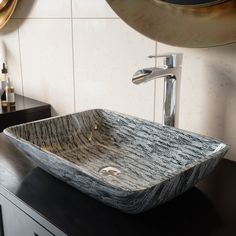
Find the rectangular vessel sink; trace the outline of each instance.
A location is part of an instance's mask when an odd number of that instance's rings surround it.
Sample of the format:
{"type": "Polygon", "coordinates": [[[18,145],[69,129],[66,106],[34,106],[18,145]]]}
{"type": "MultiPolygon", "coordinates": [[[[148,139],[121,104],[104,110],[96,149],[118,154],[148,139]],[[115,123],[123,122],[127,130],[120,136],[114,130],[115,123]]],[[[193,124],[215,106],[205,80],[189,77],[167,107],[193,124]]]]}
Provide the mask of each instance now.
{"type": "Polygon", "coordinates": [[[11,127],[4,130],[9,139],[32,160],[36,162],[39,166],[53,175],[83,192],[108,205],[119,209],[124,212],[135,214],[150,209],[171,199],[185,191],[211,172],[228,150],[228,146],[218,140],[169,127],[107,110],[90,110],[74,114],[52,118],[20,125],[11,127]]]}

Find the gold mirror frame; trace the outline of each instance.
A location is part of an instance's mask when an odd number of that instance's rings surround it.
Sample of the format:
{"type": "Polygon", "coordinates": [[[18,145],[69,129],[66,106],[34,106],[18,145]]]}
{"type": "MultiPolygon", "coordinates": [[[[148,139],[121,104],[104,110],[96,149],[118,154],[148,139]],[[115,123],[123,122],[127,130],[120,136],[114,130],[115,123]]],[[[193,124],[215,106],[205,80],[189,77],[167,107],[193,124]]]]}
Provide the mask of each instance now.
{"type": "Polygon", "coordinates": [[[15,9],[17,4],[17,0],[3,0],[2,2],[1,0],[0,9],[0,29],[2,29],[6,24],[10,18],[13,13],[15,9]]]}
{"type": "Polygon", "coordinates": [[[4,9],[3,8],[7,5],[8,1],[9,0],[0,0],[0,11],[4,9]]]}
{"type": "MultiPolygon", "coordinates": [[[[160,0],[167,3],[168,4],[173,4],[177,6],[182,6],[187,7],[191,6],[192,7],[197,7],[210,6],[218,4],[229,0],[219,0],[207,1],[203,3],[204,2],[200,3],[198,2],[197,4],[197,2],[193,4],[194,3],[189,3],[185,4],[181,3],[176,3],[175,1],[175,3],[169,0],[170,1],[166,0],[160,0]]],[[[188,2],[190,1],[185,1],[188,2]]]]}
{"type": "Polygon", "coordinates": [[[158,0],[106,0],[112,8],[118,15],[122,19],[133,28],[150,38],[157,41],[175,46],[195,48],[218,46],[236,42],[236,0],[229,0],[207,5],[190,5],[186,6],[173,4],[158,0]]]}

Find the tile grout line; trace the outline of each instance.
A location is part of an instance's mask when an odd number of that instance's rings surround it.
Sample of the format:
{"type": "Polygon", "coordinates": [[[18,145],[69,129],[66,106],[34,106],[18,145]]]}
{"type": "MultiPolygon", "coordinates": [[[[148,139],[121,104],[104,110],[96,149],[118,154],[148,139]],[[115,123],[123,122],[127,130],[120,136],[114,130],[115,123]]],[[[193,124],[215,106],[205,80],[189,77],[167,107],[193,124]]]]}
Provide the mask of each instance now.
{"type": "Polygon", "coordinates": [[[19,57],[20,61],[19,59],[20,67],[21,84],[22,94],[24,97],[24,84],[23,73],[22,62],[22,58],[21,45],[20,32],[19,25],[17,30],[18,36],[18,47],[20,59],[19,57]]]}
{"type": "MultiPolygon", "coordinates": [[[[153,120],[155,123],[156,119],[156,91],[157,93],[156,88],[156,80],[154,80],[154,97],[153,112],[153,120]]],[[[157,55],[157,42],[155,42],[155,55],[157,55]]],[[[154,65],[156,68],[157,64],[157,58],[155,58],[155,65],[154,65]]]]}
{"type": "Polygon", "coordinates": [[[73,90],[74,106],[74,112],[76,112],[76,106],[77,108],[76,99],[76,95],[75,80],[75,60],[74,55],[75,57],[74,52],[74,31],[73,26],[74,28],[73,21],[73,13],[72,4],[72,0],[70,1],[71,5],[71,19],[70,17],[71,21],[71,36],[72,52],[72,63],[73,79],[73,90]]]}

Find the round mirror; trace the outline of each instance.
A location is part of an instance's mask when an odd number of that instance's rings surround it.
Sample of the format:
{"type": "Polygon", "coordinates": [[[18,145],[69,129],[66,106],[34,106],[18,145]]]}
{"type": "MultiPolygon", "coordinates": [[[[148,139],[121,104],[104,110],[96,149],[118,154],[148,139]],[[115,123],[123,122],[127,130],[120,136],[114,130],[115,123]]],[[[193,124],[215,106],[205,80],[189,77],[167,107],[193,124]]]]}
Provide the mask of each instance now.
{"type": "Polygon", "coordinates": [[[17,4],[17,0],[0,0],[0,29],[4,27],[10,18],[14,11],[17,4]]]}
{"type": "Polygon", "coordinates": [[[127,23],[133,28],[152,39],[157,41],[175,46],[186,47],[208,47],[222,45],[236,42],[236,0],[230,0],[226,1],[220,0],[193,0],[189,1],[185,0],[107,0],[107,1],[116,13],[127,23]]]}
{"type": "Polygon", "coordinates": [[[165,2],[174,4],[178,5],[187,6],[201,6],[199,5],[204,6],[202,5],[207,6],[208,6],[220,3],[226,1],[224,0],[162,0],[165,2]]]}

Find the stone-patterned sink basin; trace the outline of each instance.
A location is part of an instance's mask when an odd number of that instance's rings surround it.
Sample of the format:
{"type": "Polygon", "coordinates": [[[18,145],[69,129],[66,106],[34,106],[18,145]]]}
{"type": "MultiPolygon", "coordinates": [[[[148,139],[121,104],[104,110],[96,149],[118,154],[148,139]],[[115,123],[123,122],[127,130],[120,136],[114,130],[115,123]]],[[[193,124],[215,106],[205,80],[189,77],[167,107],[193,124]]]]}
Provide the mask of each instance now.
{"type": "Polygon", "coordinates": [[[119,209],[124,212],[136,214],[161,204],[185,191],[211,172],[219,161],[226,153],[228,146],[217,140],[147,121],[105,110],[90,110],[74,114],[52,118],[7,128],[3,131],[17,147],[25,153],[42,168],[58,178],[73,186],[83,192],[108,205],[119,209]]]}

